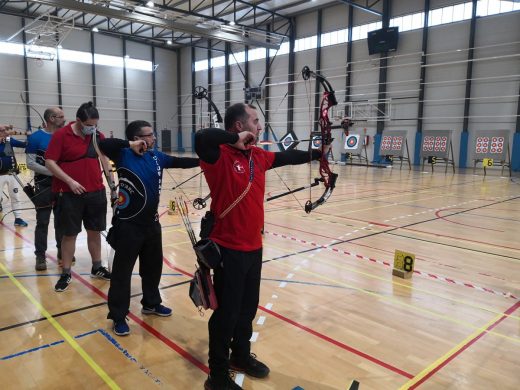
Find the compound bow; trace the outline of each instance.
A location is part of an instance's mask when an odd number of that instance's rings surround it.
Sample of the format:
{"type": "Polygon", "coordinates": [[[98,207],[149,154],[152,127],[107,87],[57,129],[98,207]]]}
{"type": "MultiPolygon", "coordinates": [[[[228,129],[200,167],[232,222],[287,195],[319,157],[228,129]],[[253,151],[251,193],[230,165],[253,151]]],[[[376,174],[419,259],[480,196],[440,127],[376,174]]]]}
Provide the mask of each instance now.
{"type": "Polygon", "coordinates": [[[324,153],[326,146],[330,146],[333,140],[331,133],[332,124],[329,118],[329,109],[338,104],[335,95],[334,91],[326,78],[312,71],[308,66],[304,66],[302,70],[302,76],[304,80],[308,80],[313,77],[320,82],[324,90],[320,106],[319,124],[321,133],[321,156],[319,162],[319,171],[321,178],[315,178],[314,181],[318,180],[324,184],[325,190],[321,196],[317,200],[313,201],[309,199],[305,205],[305,212],[309,213],[316,208],[326,202],[331,195],[334,189],[338,174],[332,172],[329,165],[328,158],[328,153],[324,153]]]}
{"type": "MultiPolygon", "coordinates": [[[[319,169],[320,177],[315,178],[311,184],[305,185],[271,197],[267,198],[266,201],[273,200],[302,190],[311,188],[323,183],[325,187],[323,194],[313,202],[310,198],[305,204],[304,209],[307,214],[316,208],[326,202],[334,190],[338,174],[332,172],[329,166],[328,159],[328,153],[324,152],[326,147],[332,143],[333,139],[331,135],[331,131],[333,127],[329,117],[329,109],[338,104],[335,95],[334,91],[326,78],[312,71],[308,66],[304,66],[301,73],[304,80],[308,80],[313,77],[320,82],[324,89],[323,95],[320,105],[320,114],[319,119],[320,131],[317,140],[321,140],[320,148],[322,153],[319,162],[319,169]]],[[[316,141],[316,135],[311,133],[310,142],[316,141]]]]}

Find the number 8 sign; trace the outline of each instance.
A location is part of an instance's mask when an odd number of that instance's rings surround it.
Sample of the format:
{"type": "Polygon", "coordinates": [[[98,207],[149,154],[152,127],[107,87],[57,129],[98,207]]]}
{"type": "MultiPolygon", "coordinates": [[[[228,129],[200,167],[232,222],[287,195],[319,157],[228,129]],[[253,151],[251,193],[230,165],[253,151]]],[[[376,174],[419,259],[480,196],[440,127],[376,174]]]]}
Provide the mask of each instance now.
{"type": "Polygon", "coordinates": [[[404,252],[399,250],[395,250],[394,259],[394,270],[402,271],[401,272],[405,278],[411,277],[414,269],[415,259],[415,255],[410,253],[404,252]]]}

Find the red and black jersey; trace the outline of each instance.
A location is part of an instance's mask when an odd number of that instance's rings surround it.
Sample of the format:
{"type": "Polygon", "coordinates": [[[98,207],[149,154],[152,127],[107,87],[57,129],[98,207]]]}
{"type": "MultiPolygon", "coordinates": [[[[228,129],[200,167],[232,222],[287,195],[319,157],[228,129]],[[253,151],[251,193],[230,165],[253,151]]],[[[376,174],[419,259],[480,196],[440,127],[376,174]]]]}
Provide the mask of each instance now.
{"type": "Polygon", "coordinates": [[[220,145],[220,155],[217,161],[211,164],[201,160],[200,164],[209,186],[212,200],[211,208],[216,217],[216,223],[209,237],[217,243],[227,248],[244,251],[252,251],[262,248],[262,238],[261,233],[264,223],[265,172],[272,167],[275,154],[257,147],[253,147],[247,151],[242,151],[227,145],[220,145]],[[252,156],[253,177],[251,187],[243,199],[222,219],[218,218],[244,191],[247,187],[250,179],[250,156],[252,156]]]}

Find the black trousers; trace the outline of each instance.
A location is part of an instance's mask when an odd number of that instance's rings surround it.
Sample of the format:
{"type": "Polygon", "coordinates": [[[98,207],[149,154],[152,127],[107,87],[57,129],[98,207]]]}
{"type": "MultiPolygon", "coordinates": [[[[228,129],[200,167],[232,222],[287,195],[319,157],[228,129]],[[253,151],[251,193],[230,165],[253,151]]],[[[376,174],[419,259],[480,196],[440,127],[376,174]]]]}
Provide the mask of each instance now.
{"type": "Polygon", "coordinates": [[[153,307],[162,302],[159,291],[159,287],[162,271],[163,258],[161,225],[158,221],[151,225],[139,225],[129,222],[119,221],[113,226],[114,232],[114,258],[108,295],[109,318],[118,321],[124,320],[129,311],[131,290],[131,281],[132,273],[136,260],[139,255],[139,271],[142,281],[143,298],[141,302],[144,307],[153,307]]]}
{"type": "Polygon", "coordinates": [[[58,209],[55,203],[55,194],[52,193],[51,188],[51,180],[48,183],[35,185],[35,195],[32,200],[36,207],[35,247],[35,255],[38,257],[45,257],[47,248],[48,232],[48,228],[52,211],[54,215],[54,224],[56,247],[60,249],[62,235],[60,231],[58,220],[58,209]]]}
{"type": "Polygon", "coordinates": [[[210,374],[214,379],[218,380],[228,375],[230,350],[233,357],[242,360],[249,356],[250,350],[250,339],[252,335],[252,322],[255,317],[259,301],[259,297],[262,261],[262,249],[250,252],[237,251],[221,247],[223,266],[214,270],[214,286],[218,302],[218,308],[213,313],[208,323],[209,333],[209,360],[210,374]]]}

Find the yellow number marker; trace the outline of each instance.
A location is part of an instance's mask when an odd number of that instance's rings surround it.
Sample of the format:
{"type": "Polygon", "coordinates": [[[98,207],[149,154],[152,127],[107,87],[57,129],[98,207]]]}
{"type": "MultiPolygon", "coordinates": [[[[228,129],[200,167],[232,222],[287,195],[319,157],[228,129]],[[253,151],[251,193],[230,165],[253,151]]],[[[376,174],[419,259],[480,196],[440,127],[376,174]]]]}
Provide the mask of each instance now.
{"type": "Polygon", "coordinates": [[[492,167],[493,165],[493,159],[491,158],[484,158],[482,163],[484,168],[487,167],[492,167]]]}
{"type": "Polygon", "coordinates": [[[394,259],[394,267],[392,273],[395,277],[396,276],[407,279],[412,277],[414,268],[415,260],[415,255],[413,254],[397,250],[395,250],[394,259]]]}

